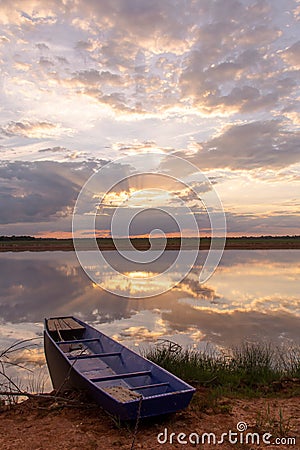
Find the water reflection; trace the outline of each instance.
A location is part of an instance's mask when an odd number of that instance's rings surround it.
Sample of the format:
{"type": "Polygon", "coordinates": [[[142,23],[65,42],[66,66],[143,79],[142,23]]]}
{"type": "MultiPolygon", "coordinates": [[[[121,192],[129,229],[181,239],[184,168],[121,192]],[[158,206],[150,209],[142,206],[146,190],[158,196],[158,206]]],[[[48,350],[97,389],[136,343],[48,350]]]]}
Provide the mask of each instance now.
{"type": "MultiPolygon", "coordinates": [[[[226,251],[221,264],[211,279],[203,287],[197,282],[203,254],[185,280],[168,292],[149,299],[130,299],[130,292],[134,289],[147,289],[147,278],[142,270],[139,280],[118,288],[124,289],[128,296],[120,298],[101,289],[91,282],[79,265],[75,255],[70,252],[21,253],[7,253],[0,256],[1,281],[0,286],[0,347],[4,348],[14,340],[42,336],[42,322],[44,317],[70,314],[77,315],[93,324],[104,332],[132,347],[152,342],[163,336],[185,345],[203,346],[208,344],[225,347],[235,345],[246,339],[256,340],[261,339],[277,343],[284,342],[300,343],[299,328],[300,303],[299,294],[300,269],[299,264],[300,251],[270,251],[226,251]]],[[[24,353],[22,358],[31,360],[31,365],[43,365],[43,355],[41,349],[42,339],[30,356],[24,353]]],[[[117,283],[117,280],[107,274],[106,283],[117,283]]],[[[172,258],[172,252],[166,252],[167,257],[172,258]]],[[[159,269],[151,266],[152,273],[159,269]]],[[[112,251],[109,258],[115,258],[112,251]]],[[[129,268],[124,269],[130,275],[129,268]]]]}

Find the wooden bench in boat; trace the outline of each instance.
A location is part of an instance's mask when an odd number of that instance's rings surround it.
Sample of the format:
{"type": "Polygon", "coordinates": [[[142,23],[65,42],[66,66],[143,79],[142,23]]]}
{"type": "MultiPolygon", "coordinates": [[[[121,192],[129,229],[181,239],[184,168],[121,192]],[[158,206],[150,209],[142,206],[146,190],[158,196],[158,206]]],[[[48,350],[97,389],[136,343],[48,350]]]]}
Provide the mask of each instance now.
{"type": "Polygon", "coordinates": [[[91,378],[90,381],[95,382],[107,381],[120,379],[145,376],[150,376],[151,374],[151,370],[144,370],[146,371],[132,372],[128,372],[119,374],[107,375],[107,376],[91,378]]]}
{"type": "Polygon", "coordinates": [[[85,355],[87,354],[77,355],[72,355],[68,356],[68,360],[83,359],[100,358],[104,357],[115,356],[120,356],[121,354],[121,352],[105,352],[101,353],[96,353],[85,355]]]}
{"type": "Polygon", "coordinates": [[[85,327],[84,326],[80,324],[71,317],[67,317],[63,318],[59,318],[49,319],[48,318],[47,325],[49,332],[66,331],[84,331],[85,327]]]}
{"type": "Polygon", "coordinates": [[[84,338],[82,339],[74,339],[70,340],[58,341],[56,342],[58,346],[59,345],[64,344],[85,343],[98,341],[99,343],[100,339],[98,338],[84,338]]]}
{"type": "Polygon", "coordinates": [[[129,390],[136,391],[134,390],[139,390],[155,388],[160,387],[165,387],[169,386],[169,382],[164,382],[160,383],[150,384],[145,385],[137,386],[129,388],[129,390]]]}

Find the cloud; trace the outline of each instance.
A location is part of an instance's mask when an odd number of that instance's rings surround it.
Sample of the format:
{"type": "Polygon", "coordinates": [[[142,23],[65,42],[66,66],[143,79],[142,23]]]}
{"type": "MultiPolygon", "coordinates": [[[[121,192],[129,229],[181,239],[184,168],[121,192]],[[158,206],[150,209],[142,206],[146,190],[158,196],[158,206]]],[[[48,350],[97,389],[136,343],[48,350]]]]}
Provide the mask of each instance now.
{"type": "Polygon", "coordinates": [[[113,150],[115,150],[120,154],[128,155],[137,153],[139,154],[157,151],[158,147],[155,141],[145,141],[141,142],[135,139],[135,140],[127,142],[114,142],[112,146],[113,150]]]}
{"type": "Polygon", "coordinates": [[[280,53],[281,56],[283,60],[291,66],[291,68],[296,69],[294,70],[300,69],[300,41],[298,41],[285,50],[281,52],[280,53]]]}
{"type": "Polygon", "coordinates": [[[0,133],[8,137],[15,136],[20,136],[28,138],[46,138],[53,137],[63,132],[71,133],[73,131],[70,129],[64,128],[59,124],[54,124],[50,122],[46,121],[30,121],[25,120],[21,121],[13,121],[9,122],[5,127],[0,128],[0,133]]]}
{"type": "Polygon", "coordinates": [[[33,12],[33,15],[29,15],[29,14],[23,11],[21,11],[20,14],[22,18],[33,23],[40,24],[45,24],[52,23],[52,24],[56,22],[56,15],[49,15],[47,16],[43,15],[43,13],[40,15],[39,15],[35,12],[33,12]]]}
{"type": "Polygon", "coordinates": [[[46,161],[30,162],[26,163],[22,162],[4,163],[0,164],[0,178],[1,224],[20,223],[35,223],[59,220],[65,217],[70,218],[78,194],[83,184],[91,173],[96,164],[94,163],[61,163],[46,161]]]}
{"type": "MultiPolygon", "coordinates": [[[[106,161],[70,162],[76,155],[67,149],[58,147],[40,149],[39,154],[59,154],[69,161],[59,163],[52,161],[2,163],[0,167],[0,199],[2,207],[1,222],[1,234],[43,233],[45,235],[52,230],[70,232],[72,212],[78,194],[84,183],[98,166],[102,165],[106,161]]],[[[201,203],[192,191],[166,177],[155,175],[135,176],[134,167],[117,164],[112,164],[109,170],[103,170],[97,182],[97,191],[100,197],[93,197],[92,193],[87,193],[85,204],[86,211],[94,211],[107,185],[113,186],[115,182],[124,179],[103,199],[110,207],[103,207],[97,216],[96,226],[97,230],[110,230],[111,220],[115,210],[115,205],[121,203],[122,208],[119,214],[125,224],[131,216],[132,207],[137,214],[130,226],[131,235],[144,235],[159,227],[166,233],[179,233],[178,222],[185,236],[190,233],[185,218],[186,211],[181,209],[180,199],[194,214],[200,230],[206,235],[210,230],[209,221],[201,203]],[[145,204],[145,188],[147,192],[147,201],[145,204]],[[168,193],[162,195],[161,188],[168,193]],[[174,215],[175,219],[168,215],[169,213],[174,215]],[[166,209],[165,213],[158,208],[166,209]]],[[[263,212],[256,211],[258,201],[256,195],[260,188],[255,185],[253,192],[253,198],[247,194],[247,186],[255,182],[255,177],[248,180],[248,184],[235,188],[241,201],[246,198],[248,203],[238,208],[231,203],[235,196],[235,190],[227,200],[224,193],[224,204],[229,234],[252,234],[256,235],[269,234],[297,234],[298,213],[296,197],[280,195],[277,202],[271,202],[267,210],[263,212]],[[281,202],[284,197],[287,202],[281,202]]],[[[205,198],[209,186],[200,184],[195,187],[201,198],[205,198]]],[[[273,177],[277,174],[271,170],[266,180],[262,172],[261,189],[267,190],[271,171],[273,177]]],[[[225,171],[221,180],[217,179],[219,193],[221,193],[228,177],[225,171]]],[[[240,178],[239,173],[231,182],[236,183],[240,178]]],[[[269,195],[277,192],[272,188],[269,195]]],[[[298,187],[293,183],[294,192],[298,187]]]]}
{"type": "Polygon", "coordinates": [[[66,148],[58,146],[55,147],[47,148],[46,148],[38,150],[38,153],[52,154],[56,154],[62,156],[64,160],[67,159],[73,160],[78,158],[82,158],[87,156],[87,153],[82,151],[70,150],[66,148]]]}
{"type": "Polygon", "coordinates": [[[117,86],[125,84],[125,80],[119,75],[114,74],[108,71],[104,71],[100,72],[100,71],[93,69],[85,70],[74,73],[74,75],[70,81],[72,83],[75,85],[92,86],[98,85],[103,88],[104,83],[110,85],[108,86],[113,86],[117,85],[117,86]]]}
{"type": "Polygon", "coordinates": [[[199,143],[199,149],[197,153],[188,158],[189,160],[203,169],[219,168],[240,169],[252,170],[263,167],[277,169],[283,168],[300,161],[299,142],[299,132],[286,130],[280,121],[273,120],[269,121],[260,121],[226,127],[218,136],[205,142],[199,143]]]}
{"type": "Polygon", "coordinates": [[[13,3],[8,0],[2,0],[1,5],[0,23],[5,24],[23,24],[30,23],[34,25],[43,24],[54,24],[59,11],[62,12],[66,10],[64,3],[58,0],[41,1],[37,0],[18,0],[13,3]]]}
{"type": "MultiPolygon", "coordinates": [[[[152,0],[148,2],[143,2],[136,0],[128,0],[125,2],[98,2],[90,0],[84,3],[80,2],[74,6],[74,14],[81,12],[84,5],[86,22],[92,17],[94,22],[101,28],[113,30],[112,37],[126,38],[129,42],[137,42],[145,48],[151,47],[160,51],[166,51],[178,48],[186,44],[183,39],[186,29],[182,19],[184,11],[184,5],[179,1],[166,0],[164,3],[157,0],[152,0]]],[[[201,6],[198,4],[191,8],[196,11],[202,10],[201,6]]],[[[191,21],[190,12],[186,13],[186,18],[191,21]]]]}
{"type": "Polygon", "coordinates": [[[183,98],[190,102],[204,114],[223,115],[231,115],[238,112],[247,113],[265,109],[276,105],[280,99],[285,97],[292,92],[295,86],[291,76],[282,77],[275,73],[267,80],[263,77],[263,73],[274,72],[275,68],[271,68],[271,63],[263,57],[264,53],[251,48],[241,47],[236,56],[226,53],[219,55],[220,51],[217,47],[215,56],[209,46],[202,49],[196,49],[187,56],[187,65],[180,77],[180,84],[183,98]],[[276,78],[277,85],[273,85],[276,78]]]}
{"type": "Polygon", "coordinates": [[[40,57],[39,61],[39,65],[46,69],[51,69],[55,64],[49,59],[44,57],[40,57]]]}
{"type": "Polygon", "coordinates": [[[78,41],[75,46],[75,49],[82,50],[90,50],[94,47],[93,46],[91,41],[84,41],[80,40],[82,41],[78,41]]]}
{"type": "Polygon", "coordinates": [[[48,152],[57,153],[55,152],[60,153],[65,152],[67,149],[63,147],[58,146],[56,147],[41,149],[37,152],[42,153],[46,153],[48,152]]]}
{"type": "MultiPolygon", "coordinates": [[[[265,109],[271,106],[275,106],[288,92],[282,92],[275,83],[282,78],[278,68],[279,58],[274,54],[269,54],[268,47],[281,37],[282,31],[272,23],[271,19],[273,12],[271,6],[268,2],[260,2],[259,8],[253,4],[245,5],[241,2],[231,1],[229,8],[226,2],[226,12],[219,2],[212,2],[212,20],[199,27],[196,41],[191,51],[186,55],[184,69],[180,76],[180,86],[183,98],[204,114],[222,115],[226,116],[238,113],[247,113],[265,109]],[[258,9],[262,9],[259,16],[258,9]]],[[[292,84],[289,93],[293,90],[292,84]]]]}
{"type": "Polygon", "coordinates": [[[250,2],[246,1],[228,0],[225,7],[221,1],[188,1],[168,0],[161,2],[157,0],[145,1],[131,0],[111,2],[90,0],[65,3],[57,0],[38,2],[34,0],[12,3],[5,0],[3,4],[3,15],[11,18],[11,26],[5,21],[8,31],[14,37],[13,23],[16,18],[23,32],[22,39],[16,45],[25,60],[23,64],[31,63],[32,70],[28,71],[27,80],[41,86],[44,92],[49,92],[54,85],[59,90],[64,89],[62,95],[78,97],[84,94],[101,105],[121,115],[136,114],[158,114],[173,108],[192,107],[200,114],[229,116],[238,113],[247,114],[285,105],[296,87],[288,60],[290,53],[295,53],[297,44],[291,45],[290,50],[281,53],[280,42],[287,19],[284,7],[273,8],[269,1],[250,2]],[[32,36],[38,36],[37,50],[47,53],[39,59],[39,71],[34,61],[31,42],[32,36]],[[282,82],[285,78],[290,80],[283,89],[282,82]],[[65,69],[66,60],[70,66],[70,70],[65,69]],[[51,41],[45,38],[51,34],[51,41]]]}
{"type": "Polygon", "coordinates": [[[47,44],[43,43],[37,43],[36,46],[39,50],[43,51],[47,51],[50,50],[49,46],[47,44]]]}
{"type": "Polygon", "coordinates": [[[0,37],[0,44],[5,44],[10,42],[10,39],[3,35],[1,36],[0,37]]]}
{"type": "Polygon", "coordinates": [[[297,225],[299,218],[297,209],[292,213],[285,212],[287,211],[267,213],[233,213],[230,211],[226,211],[227,230],[230,235],[294,235],[299,234],[299,228],[297,225]]]}

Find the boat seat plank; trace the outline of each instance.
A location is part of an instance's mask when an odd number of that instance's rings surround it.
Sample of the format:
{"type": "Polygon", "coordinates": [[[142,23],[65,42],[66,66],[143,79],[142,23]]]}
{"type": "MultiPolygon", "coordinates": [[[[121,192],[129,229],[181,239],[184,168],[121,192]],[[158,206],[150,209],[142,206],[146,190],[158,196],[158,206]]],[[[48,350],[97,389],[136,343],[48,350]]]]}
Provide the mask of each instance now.
{"type": "Polygon", "coordinates": [[[69,317],[70,318],[62,318],[61,320],[66,327],[66,329],[77,330],[85,330],[85,327],[77,322],[73,318],[69,317]]]}
{"type": "Polygon", "coordinates": [[[121,352],[107,352],[103,353],[98,353],[86,355],[85,354],[81,355],[73,356],[68,356],[68,360],[83,359],[98,358],[103,357],[116,356],[120,356],[121,354],[121,352]]]}
{"type": "Polygon", "coordinates": [[[132,372],[125,373],[119,374],[111,375],[100,377],[94,378],[90,378],[90,381],[94,382],[107,381],[111,380],[127,378],[143,376],[151,375],[151,370],[146,370],[148,371],[132,372]]]}
{"type": "Polygon", "coordinates": [[[81,330],[85,330],[85,327],[77,322],[71,317],[66,317],[68,318],[58,318],[48,319],[47,324],[48,330],[51,332],[60,331],[81,330]]]}
{"type": "Polygon", "coordinates": [[[84,339],[77,339],[71,340],[59,341],[55,342],[59,345],[64,344],[66,344],[81,343],[101,341],[100,340],[99,338],[86,338],[84,339]]]}
{"type": "Polygon", "coordinates": [[[170,385],[169,384],[169,382],[163,382],[161,383],[151,384],[138,386],[130,388],[132,391],[145,389],[161,387],[170,385]]]}

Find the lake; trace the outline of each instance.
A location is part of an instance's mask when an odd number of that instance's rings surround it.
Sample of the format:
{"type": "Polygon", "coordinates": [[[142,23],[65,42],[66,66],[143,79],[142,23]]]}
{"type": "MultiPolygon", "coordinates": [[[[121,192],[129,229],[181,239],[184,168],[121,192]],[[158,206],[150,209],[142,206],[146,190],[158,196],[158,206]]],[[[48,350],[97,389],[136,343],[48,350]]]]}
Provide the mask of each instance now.
{"type": "MultiPolygon", "coordinates": [[[[137,269],[127,264],[123,268],[116,252],[107,252],[106,256],[109,261],[129,276],[129,282],[118,285],[119,296],[103,290],[90,280],[79,264],[74,252],[44,252],[2,253],[0,257],[1,280],[0,285],[0,349],[6,348],[17,340],[38,338],[29,342],[33,346],[12,354],[12,361],[27,366],[31,371],[11,366],[8,373],[26,389],[34,390],[37,384],[45,383],[46,390],[51,388],[46,374],[42,343],[43,319],[50,316],[74,314],[127,346],[140,350],[156,343],[158,339],[169,339],[183,346],[224,349],[238,345],[244,340],[270,342],[276,345],[300,345],[299,323],[300,307],[299,285],[300,287],[300,250],[226,250],[221,263],[211,278],[203,286],[198,283],[199,272],[203,256],[201,252],[192,270],[186,278],[169,291],[151,298],[131,299],[131,295],[138,290],[146,293],[150,286],[145,275],[150,268],[144,267],[139,280],[130,281],[130,271],[137,273],[137,269]]],[[[110,287],[118,282],[107,270],[104,282],[110,287]]],[[[163,266],[174,259],[174,252],[165,252],[163,266]]]]}

